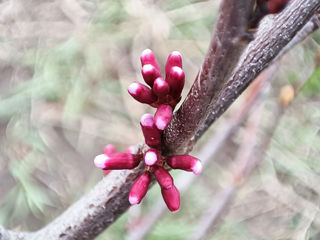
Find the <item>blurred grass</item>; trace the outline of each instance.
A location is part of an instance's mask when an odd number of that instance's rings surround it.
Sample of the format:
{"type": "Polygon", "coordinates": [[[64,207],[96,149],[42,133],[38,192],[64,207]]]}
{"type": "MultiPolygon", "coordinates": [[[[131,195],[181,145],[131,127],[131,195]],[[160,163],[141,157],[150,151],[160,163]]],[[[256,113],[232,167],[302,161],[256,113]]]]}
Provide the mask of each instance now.
{"type": "MultiPolygon", "coordinates": [[[[0,91],[0,223],[12,229],[35,230],[49,222],[88,190],[102,177],[102,173],[94,168],[92,158],[101,152],[105,144],[110,143],[116,145],[118,151],[122,151],[128,146],[143,141],[138,122],[141,114],[155,110],[136,102],[127,94],[126,86],[135,79],[141,81],[139,55],[143,49],[150,48],[154,51],[162,67],[170,51],[177,50],[183,54],[184,66],[187,78],[183,98],[188,91],[196,75],[210,40],[220,1],[137,1],[87,1],[83,0],[41,1],[1,1],[0,6],[1,17],[0,68],[1,72],[0,91]]],[[[306,200],[318,204],[319,146],[319,70],[316,69],[300,95],[295,101],[277,129],[268,157],[273,161],[278,175],[284,184],[294,188],[306,200]]],[[[289,210],[285,203],[280,203],[267,192],[258,173],[238,195],[220,229],[207,239],[293,239],[298,228],[308,220],[296,210],[289,210]],[[284,231],[275,232],[271,223],[280,217],[270,216],[254,204],[250,217],[240,211],[250,199],[261,204],[267,198],[272,206],[270,212],[278,212],[282,218],[278,226],[284,231]],[[258,216],[261,220],[258,225],[255,220],[258,216]]],[[[146,239],[185,239],[192,234],[201,215],[210,205],[222,183],[220,179],[230,166],[233,157],[231,149],[231,155],[223,155],[211,166],[207,168],[199,179],[183,197],[181,211],[176,214],[166,214],[146,239]]],[[[314,40],[307,41],[282,61],[273,90],[289,83],[295,86],[311,74],[319,33],[315,33],[314,40]]],[[[133,219],[153,210],[153,203],[161,197],[157,186],[152,188],[136,216],[130,210],[97,239],[124,239],[133,219]]],[[[273,117],[267,114],[269,107],[277,101],[276,92],[272,90],[265,108],[265,121],[273,117]]],[[[318,226],[310,223],[310,239],[318,234],[318,226]]],[[[235,144],[242,139],[240,134],[234,137],[235,144]]],[[[205,144],[206,135],[199,144],[205,144]]]]}

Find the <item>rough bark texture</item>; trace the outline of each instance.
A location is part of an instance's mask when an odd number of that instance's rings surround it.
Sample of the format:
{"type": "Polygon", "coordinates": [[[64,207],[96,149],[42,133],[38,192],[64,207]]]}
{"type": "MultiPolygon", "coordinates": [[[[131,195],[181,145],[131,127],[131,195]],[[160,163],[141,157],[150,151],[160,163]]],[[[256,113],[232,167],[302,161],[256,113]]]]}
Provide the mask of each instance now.
{"type": "Polygon", "coordinates": [[[198,129],[202,125],[210,111],[210,103],[216,100],[218,94],[222,89],[225,83],[229,78],[240,57],[250,40],[250,34],[247,33],[250,16],[253,12],[253,0],[224,0],[219,11],[219,16],[214,34],[203,64],[197,77],[186,99],[174,116],[172,121],[166,130],[164,141],[166,154],[180,154],[188,151],[189,143],[193,138],[198,129]]]}
{"type": "MultiPolygon", "coordinates": [[[[247,43],[241,45],[243,37],[246,32],[247,18],[252,1],[230,0],[224,0],[220,12],[220,16],[214,37],[201,70],[186,100],[176,114],[168,130],[164,135],[164,140],[166,144],[166,153],[169,155],[186,152],[196,133],[198,132],[196,139],[200,137],[216,118],[220,116],[260,72],[267,67],[278,54],[307,22],[320,6],[320,0],[293,0],[289,7],[275,19],[271,25],[264,29],[250,45],[248,49],[242,57],[236,69],[232,72],[242,51],[247,43]],[[204,121],[205,125],[201,128],[204,121]]],[[[142,171],[142,167],[129,171],[114,171],[106,178],[101,181],[87,194],[74,204],[53,222],[36,232],[32,233],[17,233],[0,228],[0,240],[15,239],[49,240],[58,239],[93,239],[125,212],[129,206],[128,199],[128,192],[134,180],[142,171]]]]}

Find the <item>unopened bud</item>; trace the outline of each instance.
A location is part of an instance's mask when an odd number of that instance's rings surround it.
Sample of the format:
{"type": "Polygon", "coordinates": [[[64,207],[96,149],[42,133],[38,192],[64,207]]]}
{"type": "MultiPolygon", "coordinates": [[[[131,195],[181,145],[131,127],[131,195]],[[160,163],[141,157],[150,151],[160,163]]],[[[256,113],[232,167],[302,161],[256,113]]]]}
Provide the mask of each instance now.
{"type": "Polygon", "coordinates": [[[146,144],[151,147],[155,148],[159,148],[161,143],[161,137],[160,133],[155,124],[153,116],[150,114],[144,114],[141,118],[141,119],[140,123],[145,140],[146,144]]]}
{"type": "Polygon", "coordinates": [[[154,172],[155,177],[161,188],[168,189],[172,187],[173,185],[173,179],[167,170],[166,170],[162,167],[156,167],[155,171],[154,172]]]}
{"type": "Polygon", "coordinates": [[[159,77],[161,76],[160,71],[157,70],[154,66],[150,64],[147,64],[143,66],[141,72],[145,82],[151,87],[153,87],[154,81],[159,77]]]}
{"type": "Polygon", "coordinates": [[[153,89],[152,87],[152,89],[155,94],[159,97],[161,98],[162,97],[166,96],[169,92],[170,90],[169,85],[163,78],[159,77],[154,81],[153,89]]]}
{"type": "Polygon", "coordinates": [[[171,157],[167,160],[168,165],[174,169],[179,169],[187,171],[191,171],[195,174],[197,175],[201,173],[202,169],[202,165],[200,160],[196,158],[189,155],[179,155],[171,157]]]}
{"type": "Polygon", "coordinates": [[[151,89],[144,85],[138,82],[133,82],[133,83],[129,85],[128,90],[129,93],[133,98],[142,103],[150,104],[156,101],[157,99],[156,94],[155,96],[151,89]]]}
{"type": "Polygon", "coordinates": [[[175,212],[179,210],[180,206],[180,197],[179,192],[175,186],[173,185],[172,187],[168,189],[162,188],[161,191],[163,198],[167,206],[170,211],[175,212]]]}
{"type": "Polygon", "coordinates": [[[169,124],[172,118],[173,110],[171,106],[167,105],[161,105],[157,110],[155,114],[155,119],[154,117],[155,123],[155,124],[159,130],[164,130],[169,124]]]}
{"type": "Polygon", "coordinates": [[[288,106],[288,105],[294,98],[295,93],[294,89],[291,85],[287,85],[283,87],[282,88],[280,94],[280,103],[282,107],[284,107],[288,106]]]}
{"type": "Polygon", "coordinates": [[[138,166],[140,161],[140,156],[138,155],[126,153],[111,153],[107,155],[106,154],[102,154],[95,157],[94,162],[95,166],[102,169],[106,170],[127,169],[132,169],[138,166]]]}
{"type": "Polygon", "coordinates": [[[105,146],[103,153],[106,154],[114,153],[115,152],[115,148],[114,145],[110,144],[109,144],[105,146]]]}
{"type": "Polygon", "coordinates": [[[168,57],[165,68],[166,76],[166,77],[168,76],[170,71],[172,67],[176,66],[180,68],[182,68],[182,59],[181,54],[177,51],[173,51],[168,57]]]}
{"type": "Polygon", "coordinates": [[[153,66],[160,72],[160,69],[155,57],[153,53],[150,49],[145,49],[142,53],[140,58],[142,66],[146,65],[147,64],[151,64],[153,66]]]}
{"type": "Polygon", "coordinates": [[[179,98],[183,89],[185,81],[185,75],[183,71],[180,67],[172,67],[166,79],[170,87],[170,95],[174,98],[179,98]]]}
{"type": "Polygon", "coordinates": [[[147,150],[144,156],[144,161],[146,165],[151,166],[155,164],[159,159],[159,154],[157,150],[152,148],[148,150],[147,150]]]}
{"type": "Polygon", "coordinates": [[[145,172],[136,179],[131,188],[129,195],[129,201],[131,205],[139,204],[148,191],[148,187],[150,183],[151,179],[150,173],[146,172],[145,172]]]}

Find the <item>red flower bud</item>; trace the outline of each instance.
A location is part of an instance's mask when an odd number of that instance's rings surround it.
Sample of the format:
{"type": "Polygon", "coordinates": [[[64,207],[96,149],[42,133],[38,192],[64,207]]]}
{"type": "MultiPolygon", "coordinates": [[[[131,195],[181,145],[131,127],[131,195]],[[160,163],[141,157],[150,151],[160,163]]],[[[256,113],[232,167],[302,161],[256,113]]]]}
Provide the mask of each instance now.
{"type": "Polygon", "coordinates": [[[125,169],[132,169],[138,166],[140,161],[140,157],[139,155],[124,153],[111,153],[107,155],[106,154],[102,154],[95,157],[94,162],[95,166],[102,169],[106,170],[125,169]]]}
{"type": "Polygon", "coordinates": [[[109,144],[105,146],[103,153],[106,154],[114,153],[115,152],[115,148],[114,145],[110,144],[109,144]]]}
{"type": "Polygon", "coordinates": [[[169,92],[170,90],[169,85],[163,78],[159,77],[154,81],[153,89],[152,87],[152,89],[155,94],[159,97],[161,98],[162,97],[166,96],[169,92]]]}
{"type": "Polygon", "coordinates": [[[155,124],[159,130],[163,130],[167,127],[170,122],[172,118],[173,110],[171,106],[167,105],[161,105],[157,110],[155,114],[155,119],[154,117],[155,123],[155,124]]]}
{"type": "Polygon", "coordinates": [[[133,83],[129,85],[128,90],[129,93],[133,98],[142,103],[150,104],[157,100],[157,99],[156,95],[154,95],[150,88],[138,82],[133,82],[133,83]]]}
{"type": "Polygon", "coordinates": [[[149,64],[153,65],[160,73],[160,69],[155,57],[153,53],[150,49],[145,49],[142,53],[140,58],[142,66],[147,65],[145,64],[149,64]]]}
{"type": "Polygon", "coordinates": [[[145,82],[151,87],[153,86],[154,82],[157,78],[161,76],[160,72],[152,65],[151,64],[147,64],[143,66],[141,72],[145,82]]]}
{"type": "Polygon", "coordinates": [[[168,165],[174,169],[179,169],[187,171],[191,171],[195,174],[197,175],[201,173],[202,169],[202,165],[200,160],[196,158],[189,155],[180,155],[171,157],[167,160],[168,165]]]}
{"type": "Polygon", "coordinates": [[[172,187],[173,185],[173,179],[169,173],[168,171],[161,167],[157,167],[154,172],[154,174],[158,182],[161,187],[161,188],[168,189],[172,187]]]}
{"type": "Polygon", "coordinates": [[[159,154],[157,150],[155,149],[150,149],[148,150],[147,150],[144,156],[144,161],[146,165],[151,166],[155,164],[159,159],[159,154]]]}
{"type": "Polygon", "coordinates": [[[185,75],[183,71],[180,67],[172,67],[166,79],[170,87],[170,95],[174,98],[179,98],[183,89],[185,80],[185,75]]]}
{"type": "Polygon", "coordinates": [[[141,118],[141,119],[140,123],[145,140],[146,144],[151,147],[155,148],[159,148],[159,147],[161,143],[161,137],[160,133],[155,124],[153,116],[150,114],[144,114],[141,118]]]}
{"type": "Polygon", "coordinates": [[[137,149],[136,146],[130,146],[124,151],[127,153],[136,154],[137,153],[137,149]]]}
{"type": "Polygon", "coordinates": [[[173,184],[172,187],[168,189],[162,188],[161,191],[163,198],[167,206],[170,211],[175,212],[179,210],[180,206],[180,197],[179,192],[177,189],[173,184]]]}
{"type": "Polygon", "coordinates": [[[131,205],[138,204],[139,204],[148,191],[148,187],[150,183],[151,179],[150,173],[146,172],[145,172],[136,179],[131,188],[129,195],[129,201],[131,205]]]}
{"type": "Polygon", "coordinates": [[[180,68],[182,68],[182,59],[181,54],[177,51],[173,51],[168,57],[165,68],[166,78],[167,78],[172,67],[176,66],[180,68]]]}

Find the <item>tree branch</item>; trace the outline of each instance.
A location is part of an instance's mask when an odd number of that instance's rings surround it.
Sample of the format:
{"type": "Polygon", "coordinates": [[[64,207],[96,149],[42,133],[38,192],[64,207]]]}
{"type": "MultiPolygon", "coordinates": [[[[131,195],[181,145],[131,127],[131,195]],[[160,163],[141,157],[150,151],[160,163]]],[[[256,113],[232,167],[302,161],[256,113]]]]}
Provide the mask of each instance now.
{"type": "Polygon", "coordinates": [[[302,1],[304,0],[293,0],[286,9],[273,20],[272,24],[264,26],[262,29],[259,29],[257,38],[249,44],[248,48],[242,57],[237,67],[230,78],[221,91],[217,93],[216,100],[210,109],[209,115],[201,129],[196,133],[195,140],[199,139],[206,130],[210,127],[213,122],[225,112],[232,103],[246,88],[256,77],[258,74],[271,64],[271,63],[286,46],[295,36],[302,27],[306,25],[300,36],[298,35],[295,41],[300,40],[305,37],[306,32],[311,33],[318,27],[318,22],[313,19],[308,23],[309,19],[319,10],[320,2],[316,0],[302,1]]]}
{"type": "MultiPolygon", "coordinates": [[[[279,52],[295,35],[317,10],[320,6],[320,2],[316,0],[293,0],[292,4],[281,14],[277,18],[270,27],[253,41],[245,55],[241,59],[240,63],[234,72],[232,72],[246,46],[247,28],[248,19],[252,6],[252,0],[224,0],[220,10],[220,15],[212,42],[200,72],[187,98],[174,116],[173,120],[163,137],[166,146],[163,150],[169,155],[187,152],[197,131],[197,140],[216,118],[220,116],[250,83],[275,57],[279,52]],[[200,127],[206,121],[206,125],[199,131],[200,127]],[[209,113],[211,118],[206,120],[209,113]]],[[[35,240],[50,239],[92,239],[104,230],[129,208],[129,204],[127,199],[130,187],[135,179],[142,171],[142,167],[128,171],[114,171],[100,182],[87,194],[65,211],[61,216],[45,227],[34,233],[16,233],[0,229],[1,239],[30,239],[35,240]]]]}

